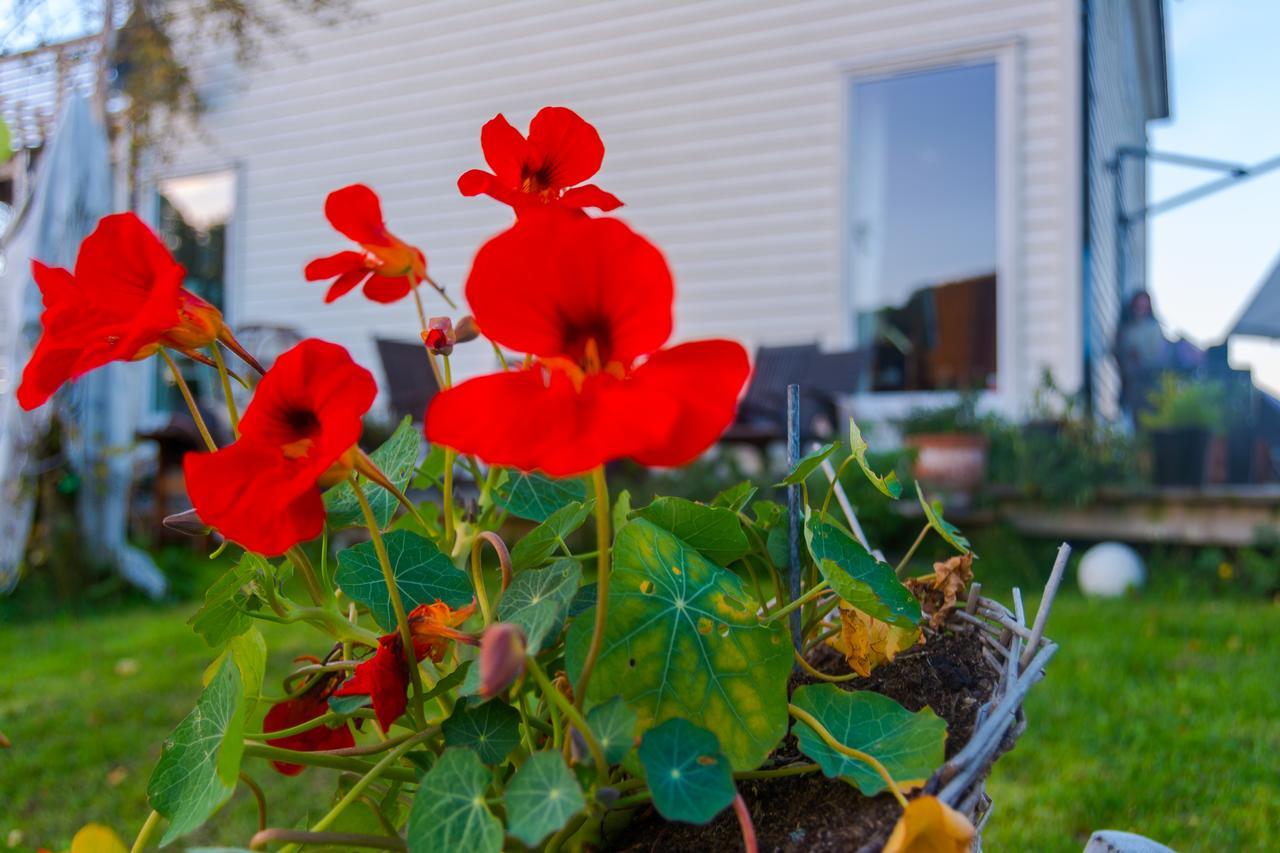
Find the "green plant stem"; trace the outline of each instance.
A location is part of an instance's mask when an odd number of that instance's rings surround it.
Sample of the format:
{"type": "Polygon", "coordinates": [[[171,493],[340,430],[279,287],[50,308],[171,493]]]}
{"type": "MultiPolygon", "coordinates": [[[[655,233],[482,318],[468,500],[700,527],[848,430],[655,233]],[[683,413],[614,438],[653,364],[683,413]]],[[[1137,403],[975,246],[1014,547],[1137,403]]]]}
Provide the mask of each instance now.
{"type": "Polygon", "coordinates": [[[779,768],[763,770],[739,771],[733,773],[733,779],[766,779],[779,778],[816,772],[821,770],[821,766],[816,763],[807,763],[805,764],[794,764],[779,768]]]}
{"type": "Polygon", "coordinates": [[[576,710],[581,710],[587,691],[588,685],[603,644],[603,637],[606,624],[611,560],[610,522],[611,516],[609,493],[603,465],[591,472],[594,487],[596,527],[598,553],[597,564],[597,600],[594,626],[589,647],[577,685],[574,705],[576,710]]]}
{"type": "Polygon", "coordinates": [[[266,830],[268,821],[267,814],[267,804],[264,792],[254,779],[242,770],[239,774],[239,779],[249,788],[255,799],[257,805],[259,818],[259,823],[258,827],[259,831],[266,830]]]}
{"type": "MultiPolygon", "coordinates": [[[[310,832],[322,832],[335,822],[346,808],[361,797],[370,784],[383,775],[409,750],[438,731],[437,726],[412,735],[381,759],[360,779],[354,784],[344,797],[337,802],[330,811],[311,828],[310,832]]],[[[280,853],[289,853],[298,849],[298,845],[289,845],[281,849],[280,853]]]]}
{"type": "Polygon", "coordinates": [[[357,482],[352,478],[353,490],[361,507],[382,572],[396,618],[403,649],[404,660],[410,674],[414,701],[414,718],[419,728],[425,727],[425,714],[422,682],[416,660],[416,652],[408,619],[381,533],[368,500],[357,482]]]}
{"type": "Polygon", "coordinates": [[[212,452],[218,449],[198,408],[191,392],[177,365],[166,349],[161,346],[159,353],[167,364],[203,440],[208,450],[212,452]]]}
{"type": "Polygon", "coordinates": [[[837,469],[831,481],[828,486],[819,514],[819,520],[825,520],[831,500],[841,475],[845,469],[855,458],[852,454],[845,458],[837,469]]]}
{"type": "MultiPolygon", "coordinates": [[[[376,766],[356,758],[322,753],[291,750],[258,743],[245,743],[244,756],[307,766],[312,766],[351,772],[363,775],[376,766]]],[[[392,768],[380,774],[387,778],[410,783],[416,783],[418,778],[416,773],[408,768],[392,768]]]]}
{"type": "Polygon", "coordinates": [[[796,609],[801,607],[819,597],[830,587],[826,579],[813,586],[798,598],[762,617],[761,621],[767,622],[779,619],[788,615],[796,609]]]}
{"type": "Polygon", "coordinates": [[[310,596],[317,607],[323,608],[328,599],[315,573],[314,567],[300,545],[294,545],[286,553],[288,557],[302,576],[310,596]]]}
{"type": "Polygon", "coordinates": [[[841,676],[834,676],[826,674],[815,668],[798,652],[794,652],[794,656],[797,663],[807,672],[812,676],[824,681],[834,683],[838,683],[850,681],[858,677],[858,673],[854,672],[841,676]]]}
{"type": "Polygon", "coordinates": [[[481,541],[477,539],[473,542],[470,552],[470,564],[472,579],[481,613],[483,625],[486,627],[493,621],[486,587],[482,569],[481,550],[481,541]]]}
{"type": "Polygon", "coordinates": [[[807,636],[809,632],[820,625],[822,621],[840,602],[839,596],[833,596],[831,600],[818,607],[814,612],[810,620],[806,622],[802,633],[807,636]]]}
{"type": "Polygon", "coordinates": [[[218,344],[214,342],[209,348],[216,366],[222,387],[233,436],[238,440],[240,436],[239,427],[239,414],[232,393],[229,374],[218,344]]]}
{"type": "Polygon", "coordinates": [[[901,578],[909,562],[916,552],[931,528],[930,524],[926,524],[917,537],[907,552],[895,568],[895,574],[901,578]]]}
{"type": "Polygon", "coordinates": [[[572,819],[554,835],[548,843],[545,849],[546,853],[558,853],[561,849],[566,841],[574,835],[582,826],[587,821],[587,817],[584,813],[572,819]]]}
{"type": "Polygon", "coordinates": [[[303,723],[287,728],[270,732],[259,732],[245,733],[244,737],[249,740],[262,740],[283,738],[304,732],[332,722],[336,722],[345,719],[346,715],[340,715],[332,711],[330,711],[303,723]]]}
{"type": "Polygon", "coordinates": [[[598,781],[602,784],[608,781],[608,765],[598,742],[578,709],[564,697],[551,681],[533,656],[529,654],[526,658],[527,669],[531,672],[549,703],[555,703],[579,732],[586,743],[596,767],[598,781]]]}
{"type": "Polygon", "coordinates": [[[157,811],[152,810],[139,831],[131,848],[130,853],[142,853],[146,846],[151,836],[157,827],[162,816],[157,811]]]}
{"type": "Polygon", "coordinates": [[[841,743],[814,717],[808,712],[790,703],[787,708],[793,717],[811,727],[830,748],[848,757],[864,762],[880,775],[899,804],[905,809],[908,803],[898,786],[882,763],[875,757],[841,743]]]}
{"type": "Polygon", "coordinates": [[[408,848],[403,840],[397,836],[382,836],[359,833],[335,832],[320,833],[280,828],[272,828],[256,833],[250,842],[250,851],[265,850],[270,843],[283,841],[292,842],[279,850],[299,850],[303,844],[332,849],[376,849],[396,851],[404,851],[408,848]]]}
{"type": "Polygon", "coordinates": [[[611,809],[624,809],[645,804],[652,800],[652,793],[646,790],[641,792],[617,799],[608,807],[611,809]]]}

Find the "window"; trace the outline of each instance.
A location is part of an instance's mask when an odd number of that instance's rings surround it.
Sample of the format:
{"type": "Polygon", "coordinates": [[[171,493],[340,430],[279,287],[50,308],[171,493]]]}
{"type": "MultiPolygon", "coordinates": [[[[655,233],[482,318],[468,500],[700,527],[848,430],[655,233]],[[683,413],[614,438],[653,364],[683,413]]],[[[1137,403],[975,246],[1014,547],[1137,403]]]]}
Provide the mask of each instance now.
{"type": "MultiPolygon", "coordinates": [[[[225,309],[225,297],[228,275],[228,232],[235,205],[235,174],[231,170],[161,180],[157,187],[157,231],[174,257],[186,270],[184,287],[221,309],[225,309]]],[[[179,358],[184,374],[196,395],[203,402],[211,402],[220,392],[219,382],[214,369],[179,358]]],[[[158,370],[154,389],[153,410],[158,413],[185,412],[186,408],[162,361],[154,361],[158,370]]]]}
{"type": "Polygon", "coordinates": [[[872,353],[868,391],[995,390],[997,370],[997,69],[993,61],[853,81],[850,117],[851,296],[857,340],[872,353]]]}

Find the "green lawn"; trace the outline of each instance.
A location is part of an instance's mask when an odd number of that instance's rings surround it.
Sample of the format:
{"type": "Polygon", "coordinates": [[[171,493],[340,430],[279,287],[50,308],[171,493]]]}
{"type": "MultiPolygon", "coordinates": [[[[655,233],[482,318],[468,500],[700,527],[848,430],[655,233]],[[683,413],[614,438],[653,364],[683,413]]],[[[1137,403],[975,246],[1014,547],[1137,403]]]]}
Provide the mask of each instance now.
{"type": "MultiPolygon", "coordinates": [[[[1015,751],[1000,761],[989,789],[997,806],[985,838],[988,850],[1079,851],[1092,828],[1107,827],[1141,831],[1182,850],[1280,850],[1280,644],[1272,633],[1280,608],[1265,602],[1217,600],[1198,603],[1158,596],[1123,602],[1087,602],[1069,591],[1058,604],[1049,633],[1063,645],[1046,681],[1033,690],[1027,711],[1031,725],[1015,751]]],[[[211,651],[184,623],[195,604],[166,609],[138,609],[91,619],[0,626],[5,676],[0,682],[0,727],[14,743],[0,755],[0,840],[22,833],[18,848],[66,849],[75,828],[90,820],[108,823],[128,842],[147,813],[145,786],[163,737],[192,706],[211,651]]],[[[289,825],[319,801],[329,777],[310,771],[291,781],[258,764],[252,772],[267,788],[275,825],[289,825]]],[[[217,820],[216,830],[199,833],[192,841],[244,845],[256,827],[256,807],[242,790],[217,820]]],[[[267,630],[272,651],[271,690],[292,656],[317,650],[300,645],[311,635],[267,630]]]]}

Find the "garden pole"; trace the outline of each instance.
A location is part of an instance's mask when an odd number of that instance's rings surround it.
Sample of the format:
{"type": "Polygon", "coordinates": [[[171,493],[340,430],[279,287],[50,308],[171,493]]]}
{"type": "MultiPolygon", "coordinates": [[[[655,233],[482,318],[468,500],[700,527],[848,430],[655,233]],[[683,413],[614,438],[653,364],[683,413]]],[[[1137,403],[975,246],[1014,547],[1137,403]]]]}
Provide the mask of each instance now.
{"type": "MultiPolygon", "coordinates": [[[[799,551],[799,542],[801,530],[801,492],[799,484],[788,485],[787,494],[789,521],[789,536],[790,600],[795,602],[801,595],[801,565],[799,551]]],[[[794,470],[800,459],[800,397],[798,384],[788,384],[787,389],[787,471],[794,470]]],[[[790,615],[790,629],[793,646],[797,655],[802,652],[801,609],[797,608],[790,615]]],[[[799,668],[797,662],[792,668],[799,668]]]]}

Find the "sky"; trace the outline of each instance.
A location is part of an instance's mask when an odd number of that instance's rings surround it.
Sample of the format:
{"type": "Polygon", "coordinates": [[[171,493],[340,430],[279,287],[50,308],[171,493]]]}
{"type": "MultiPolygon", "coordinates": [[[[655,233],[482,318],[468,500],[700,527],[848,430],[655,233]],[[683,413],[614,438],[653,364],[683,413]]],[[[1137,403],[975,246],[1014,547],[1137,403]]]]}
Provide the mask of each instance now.
{"type": "MultiPolygon", "coordinates": [[[[1154,149],[1251,164],[1280,155],[1280,0],[1166,0],[1172,96],[1172,120],[1150,125],[1149,143],[1154,149]]],[[[1205,346],[1220,343],[1271,266],[1280,258],[1280,169],[1151,219],[1148,281],[1157,315],[1168,332],[1205,346]]],[[[1230,350],[1235,367],[1253,366],[1257,383],[1280,394],[1280,345],[1255,339],[1237,339],[1230,350]]],[[[1149,197],[1154,202],[1217,176],[1213,173],[1156,164],[1149,171],[1149,197]]]]}

